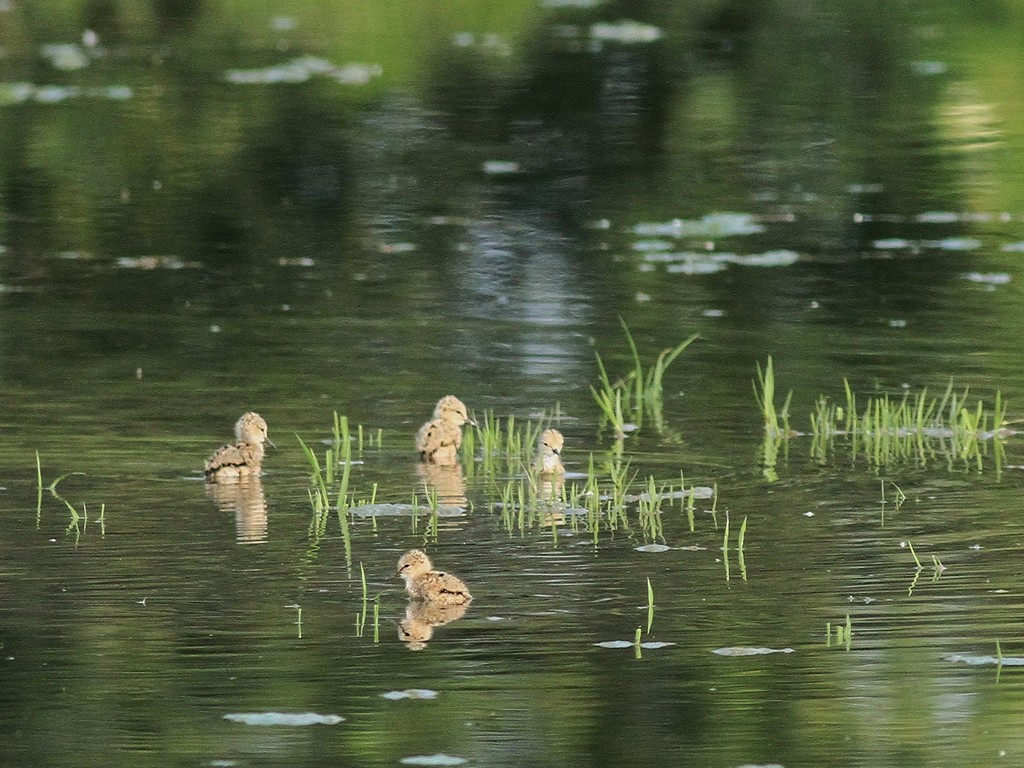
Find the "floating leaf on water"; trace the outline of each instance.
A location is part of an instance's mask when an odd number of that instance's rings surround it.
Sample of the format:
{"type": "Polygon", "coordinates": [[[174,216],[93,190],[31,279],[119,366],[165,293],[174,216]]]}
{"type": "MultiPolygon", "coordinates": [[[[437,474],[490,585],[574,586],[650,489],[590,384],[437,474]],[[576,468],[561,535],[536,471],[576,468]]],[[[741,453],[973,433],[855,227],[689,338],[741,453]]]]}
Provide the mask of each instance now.
{"type": "Polygon", "coordinates": [[[668,545],[653,543],[636,547],[635,551],[647,553],[660,553],[668,551],[671,549],[668,545]]]}
{"type": "Polygon", "coordinates": [[[605,641],[597,643],[594,643],[595,646],[603,648],[614,649],[621,649],[633,647],[635,643],[633,641],[621,640],[614,640],[610,641],[605,641]]]}
{"type": "Polygon", "coordinates": [[[56,69],[70,71],[81,69],[88,66],[89,61],[84,51],[77,44],[63,43],[51,43],[41,46],[40,53],[42,57],[48,59],[51,65],[56,69]]]}
{"type": "Polygon", "coordinates": [[[518,173],[521,169],[520,164],[514,161],[507,161],[492,160],[484,162],[482,168],[483,172],[489,175],[505,175],[518,173]]]}
{"type": "Polygon", "coordinates": [[[542,0],[541,6],[545,8],[592,8],[602,4],[605,0],[542,0]]]}
{"type": "Polygon", "coordinates": [[[915,216],[916,221],[922,223],[950,224],[958,222],[960,217],[958,213],[946,211],[928,211],[915,216]]]}
{"type": "Polygon", "coordinates": [[[705,259],[701,261],[690,261],[682,263],[671,263],[666,266],[666,272],[676,274],[701,275],[712,274],[726,270],[726,265],[721,261],[705,259]]]}
{"type": "Polygon", "coordinates": [[[81,92],[81,88],[74,86],[41,86],[35,89],[33,96],[36,102],[49,104],[61,102],[79,96],[81,92]]]}
{"type": "Polygon", "coordinates": [[[887,239],[873,240],[872,247],[879,250],[900,250],[910,248],[912,245],[911,241],[899,238],[891,238],[887,239]]]}
{"type": "Polygon", "coordinates": [[[293,31],[297,26],[296,21],[293,17],[280,15],[281,16],[276,16],[271,19],[271,29],[276,32],[282,32],[293,31]]]}
{"type": "Polygon", "coordinates": [[[199,266],[198,262],[187,262],[175,256],[142,256],[140,257],[121,257],[117,259],[117,266],[126,269],[134,269],[149,270],[162,269],[177,270],[187,268],[195,268],[199,266]]]}
{"type": "Polygon", "coordinates": [[[949,251],[963,251],[976,250],[982,246],[981,241],[973,238],[951,238],[953,237],[929,242],[929,246],[937,249],[949,251]]]}
{"type": "Polygon", "coordinates": [[[406,689],[401,691],[397,690],[381,694],[382,697],[389,700],[401,700],[405,699],[422,700],[428,700],[436,698],[439,692],[428,689],[406,689]]]}
{"type": "Polygon", "coordinates": [[[656,239],[646,239],[635,242],[632,246],[633,250],[653,254],[656,252],[670,251],[673,246],[672,242],[666,240],[656,239]]]}
{"type": "Polygon", "coordinates": [[[334,714],[322,715],[315,713],[298,713],[265,712],[261,713],[232,713],[224,715],[224,719],[241,724],[263,726],[288,726],[331,725],[343,722],[345,718],[334,714]]]}
{"type": "Polygon", "coordinates": [[[700,220],[689,220],[675,219],[668,222],[641,223],[634,226],[633,233],[643,236],[670,236],[678,238],[687,237],[711,239],[732,236],[757,234],[765,230],[765,226],[755,221],[753,215],[740,213],[717,213],[705,215],[700,220]]]}
{"type": "Polygon", "coordinates": [[[954,663],[961,663],[973,666],[997,666],[1001,664],[1003,666],[1024,666],[1024,657],[1003,656],[1001,659],[997,657],[988,655],[954,654],[947,657],[947,661],[954,663]]]}
{"type": "Polygon", "coordinates": [[[998,273],[990,273],[970,272],[963,275],[963,278],[972,282],[993,285],[1001,285],[1011,283],[1011,274],[1002,272],[998,273]]]}
{"type": "Polygon", "coordinates": [[[764,655],[778,653],[793,653],[794,649],[788,647],[779,649],[775,649],[764,647],[756,647],[737,646],[714,649],[712,652],[718,655],[727,656],[743,656],[764,655]]]}
{"type": "Polygon", "coordinates": [[[752,254],[741,256],[732,255],[723,259],[732,263],[743,266],[760,267],[768,267],[789,266],[799,261],[799,254],[790,250],[781,249],[768,251],[758,254],[752,254]]]}
{"type": "Polygon", "coordinates": [[[34,87],[31,83],[17,82],[10,83],[0,83],[0,106],[27,101],[32,95],[34,91],[34,87]]]}
{"type": "MultiPolygon", "coordinates": [[[[421,516],[432,515],[432,511],[425,500],[423,503],[414,508],[411,504],[401,503],[381,503],[352,505],[348,509],[349,513],[357,517],[378,517],[411,516],[415,513],[421,516]]],[[[465,509],[461,507],[443,505],[439,505],[437,512],[438,517],[457,517],[465,514],[465,509]]]]}
{"type": "Polygon", "coordinates": [[[852,183],[847,186],[847,192],[854,194],[874,194],[881,193],[884,189],[883,185],[879,183],[852,183]]]}
{"type": "Polygon", "coordinates": [[[363,85],[384,72],[380,66],[354,63],[338,67],[326,59],[312,56],[300,56],[276,66],[252,69],[230,69],[224,75],[226,82],[243,85],[303,83],[316,75],[330,77],[343,84],[363,85]]]}
{"type": "Polygon", "coordinates": [[[454,766],[463,764],[468,761],[464,758],[441,753],[432,755],[420,755],[401,758],[399,762],[405,765],[428,766],[454,766]]]}
{"type": "Polygon", "coordinates": [[[590,33],[592,39],[600,41],[612,41],[627,44],[649,43],[659,40],[663,35],[661,29],[655,26],[641,23],[630,20],[625,20],[617,23],[596,23],[591,26],[590,33]]]}
{"type": "Polygon", "coordinates": [[[914,73],[923,76],[934,76],[946,73],[948,67],[944,62],[936,61],[915,61],[910,64],[914,73]]]}
{"type": "MultiPolygon", "coordinates": [[[[634,648],[636,645],[635,640],[614,640],[612,641],[606,641],[592,644],[598,647],[609,649],[619,649],[634,648]]],[[[652,641],[640,643],[640,647],[646,649],[658,649],[676,645],[677,644],[672,642],[652,641]]]]}

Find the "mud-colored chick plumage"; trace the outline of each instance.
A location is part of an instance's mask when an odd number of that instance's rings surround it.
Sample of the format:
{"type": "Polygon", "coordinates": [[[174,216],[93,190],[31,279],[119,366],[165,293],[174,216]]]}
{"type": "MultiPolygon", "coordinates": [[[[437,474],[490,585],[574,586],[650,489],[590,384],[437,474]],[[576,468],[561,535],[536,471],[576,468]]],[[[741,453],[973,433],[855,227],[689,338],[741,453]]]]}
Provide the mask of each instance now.
{"type": "Polygon", "coordinates": [[[557,429],[547,429],[539,436],[537,453],[532,466],[534,470],[542,475],[561,475],[565,472],[561,457],[561,453],[564,443],[564,436],[557,429]]]}
{"type": "Polygon", "coordinates": [[[257,413],[248,411],[240,417],[235,425],[236,443],[222,446],[207,460],[204,471],[207,480],[217,482],[236,479],[246,475],[259,475],[262,470],[262,463],[264,456],[264,441],[273,445],[268,436],[267,422],[257,413]]]}
{"type": "Polygon", "coordinates": [[[397,575],[403,578],[407,593],[413,599],[452,605],[468,603],[472,598],[464,582],[453,574],[434,570],[429,558],[422,550],[414,549],[403,554],[398,563],[397,575]]]}
{"type": "Polygon", "coordinates": [[[422,425],[417,434],[416,445],[421,460],[437,464],[453,464],[458,462],[458,451],[462,442],[462,425],[467,424],[476,425],[469,417],[465,404],[455,396],[449,395],[443,397],[437,402],[431,420],[422,425]]]}

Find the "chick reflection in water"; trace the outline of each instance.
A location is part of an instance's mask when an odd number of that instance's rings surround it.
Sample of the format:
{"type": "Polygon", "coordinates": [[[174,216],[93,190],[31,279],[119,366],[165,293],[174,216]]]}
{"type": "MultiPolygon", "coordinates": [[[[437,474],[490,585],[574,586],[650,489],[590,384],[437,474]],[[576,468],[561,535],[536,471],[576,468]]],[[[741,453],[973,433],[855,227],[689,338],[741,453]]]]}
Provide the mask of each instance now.
{"type": "Polygon", "coordinates": [[[399,637],[415,650],[423,648],[432,635],[434,627],[443,625],[460,618],[464,615],[472,598],[464,582],[453,574],[434,570],[428,557],[422,550],[414,549],[403,554],[398,563],[397,575],[403,578],[410,600],[407,606],[405,618],[399,623],[399,637]]]}
{"type": "Polygon", "coordinates": [[[469,607],[469,603],[448,604],[418,600],[410,600],[406,608],[405,617],[398,623],[398,638],[406,643],[410,650],[422,650],[432,637],[434,628],[462,618],[469,607]]]}
{"type": "Polygon", "coordinates": [[[236,541],[240,544],[253,544],[266,543],[268,536],[268,521],[267,508],[261,482],[258,476],[244,476],[231,483],[219,482],[206,482],[206,492],[215,502],[220,510],[235,513],[236,541]]]}
{"type": "Polygon", "coordinates": [[[440,504],[446,506],[465,508],[468,503],[466,495],[466,483],[462,465],[457,463],[448,465],[420,462],[417,466],[417,474],[428,497],[432,492],[436,493],[437,499],[440,504]]]}

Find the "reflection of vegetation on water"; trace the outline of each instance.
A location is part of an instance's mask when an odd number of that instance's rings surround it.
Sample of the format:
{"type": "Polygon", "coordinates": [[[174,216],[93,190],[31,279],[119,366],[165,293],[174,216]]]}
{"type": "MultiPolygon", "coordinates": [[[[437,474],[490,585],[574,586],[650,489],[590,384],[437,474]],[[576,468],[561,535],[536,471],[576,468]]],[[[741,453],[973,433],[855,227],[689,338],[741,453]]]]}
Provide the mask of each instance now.
{"type": "MultiPolygon", "coordinates": [[[[869,397],[862,413],[858,412],[857,399],[848,381],[844,379],[844,404],[832,403],[826,395],[819,395],[810,417],[811,433],[810,455],[817,464],[825,465],[836,452],[837,438],[843,440],[851,458],[863,457],[874,468],[909,462],[923,468],[936,459],[943,461],[949,470],[972,467],[981,472],[985,458],[991,454],[998,477],[1005,462],[1005,439],[1015,433],[1006,426],[1006,407],[1000,391],[996,391],[993,404],[989,409],[980,398],[972,407],[968,402],[968,388],[957,394],[951,380],[941,396],[929,398],[927,388],[915,393],[906,390],[899,398],[885,394],[869,397]]],[[[789,428],[789,410],[792,391],[787,397],[780,415],[774,407],[774,370],[770,356],[764,370],[757,366],[758,382],[755,386],[755,397],[764,422],[764,436],[761,446],[761,462],[767,478],[774,479],[779,450],[791,438],[805,435],[789,428]]]]}

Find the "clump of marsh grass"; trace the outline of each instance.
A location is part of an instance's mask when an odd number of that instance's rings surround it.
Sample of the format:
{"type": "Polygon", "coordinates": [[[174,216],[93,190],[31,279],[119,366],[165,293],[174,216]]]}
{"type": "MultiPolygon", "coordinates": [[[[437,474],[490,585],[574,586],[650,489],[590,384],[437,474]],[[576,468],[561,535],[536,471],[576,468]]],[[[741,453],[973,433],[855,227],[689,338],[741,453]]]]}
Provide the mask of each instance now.
{"type": "Polygon", "coordinates": [[[764,423],[765,434],[773,438],[782,439],[792,436],[792,431],[789,426],[789,408],[792,397],[792,390],[790,390],[783,402],[781,409],[777,408],[775,402],[775,382],[774,369],[772,357],[768,356],[764,370],[757,363],[757,382],[754,386],[754,392],[764,423]]]}
{"type": "MultiPolygon", "coordinates": [[[[935,461],[944,461],[949,471],[959,467],[982,471],[986,457],[992,455],[998,476],[1005,462],[1004,439],[1014,432],[1007,427],[1005,401],[997,390],[991,408],[980,399],[970,403],[968,387],[958,392],[951,380],[939,396],[931,396],[927,388],[915,392],[907,391],[897,396],[884,393],[859,402],[848,380],[843,380],[843,396],[836,403],[823,394],[817,398],[809,418],[811,439],[810,452],[812,460],[821,465],[827,464],[838,449],[840,438],[855,459],[860,458],[877,468],[903,463],[914,463],[922,468],[935,461]]],[[[774,404],[776,390],[773,362],[770,356],[764,369],[758,364],[755,397],[764,422],[765,438],[762,444],[761,463],[769,479],[775,479],[780,449],[784,446],[788,452],[788,438],[801,436],[789,427],[790,391],[780,411],[774,404]]]]}
{"type": "Polygon", "coordinates": [[[591,392],[601,412],[601,429],[610,428],[618,441],[624,439],[628,428],[641,429],[646,418],[653,422],[656,431],[664,437],[675,438],[679,437],[667,429],[664,417],[664,377],[668,369],[683,351],[698,338],[699,334],[694,334],[674,347],[662,350],[654,361],[645,367],[634,339],[625,321],[619,318],[630,350],[633,367],[627,374],[613,382],[599,352],[595,351],[599,374],[598,386],[591,386],[591,392]]]}
{"type": "Polygon", "coordinates": [[[544,420],[536,422],[530,420],[518,421],[513,414],[503,419],[496,416],[493,411],[489,410],[477,421],[477,425],[467,430],[463,440],[463,456],[471,457],[468,463],[467,475],[479,471],[487,477],[518,474],[529,467],[539,437],[545,426],[544,420]],[[479,456],[479,466],[473,466],[477,463],[471,458],[479,456]]]}

